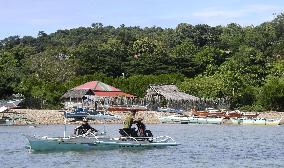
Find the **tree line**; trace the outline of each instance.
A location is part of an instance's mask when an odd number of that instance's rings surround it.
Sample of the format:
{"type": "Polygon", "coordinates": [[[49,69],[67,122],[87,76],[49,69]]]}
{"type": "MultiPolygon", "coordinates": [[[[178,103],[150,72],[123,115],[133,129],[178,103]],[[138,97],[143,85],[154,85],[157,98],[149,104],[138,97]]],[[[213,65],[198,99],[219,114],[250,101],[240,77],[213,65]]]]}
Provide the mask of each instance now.
{"type": "Polygon", "coordinates": [[[88,27],[81,27],[72,29],[60,30],[50,34],[40,31],[37,37],[26,36],[22,37],[16,36],[10,36],[0,41],[0,95],[1,99],[7,98],[14,93],[22,93],[25,97],[25,106],[29,108],[59,108],[61,104],[60,97],[69,89],[88,81],[98,80],[119,88],[124,91],[142,98],[150,84],[176,84],[180,90],[195,96],[205,98],[229,98],[232,109],[257,110],[257,111],[270,110],[284,111],[284,14],[280,14],[274,20],[255,26],[247,26],[243,27],[235,23],[224,26],[209,26],[205,24],[193,25],[186,23],[180,23],[174,28],[148,27],[143,28],[137,27],[127,27],[123,24],[119,27],[105,26],[100,23],[95,23],[88,27]]]}

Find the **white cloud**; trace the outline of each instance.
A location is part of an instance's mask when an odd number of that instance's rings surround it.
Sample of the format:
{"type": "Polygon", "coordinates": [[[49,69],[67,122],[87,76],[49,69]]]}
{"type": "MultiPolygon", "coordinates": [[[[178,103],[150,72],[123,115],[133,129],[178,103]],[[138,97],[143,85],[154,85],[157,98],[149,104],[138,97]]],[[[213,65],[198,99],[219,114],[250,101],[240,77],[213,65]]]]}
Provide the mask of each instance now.
{"type": "MultiPolygon", "coordinates": [[[[199,20],[204,22],[208,24],[212,23],[211,25],[217,25],[213,23],[216,23],[223,24],[219,22],[221,21],[224,24],[237,21],[238,19],[238,23],[243,24],[249,23],[249,21],[252,25],[255,21],[256,20],[250,21],[247,18],[253,15],[262,15],[264,12],[266,16],[270,11],[271,15],[270,13],[271,17],[273,13],[277,13],[281,12],[281,8],[278,6],[272,5],[256,4],[252,4],[254,5],[249,5],[236,9],[221,9],[217,7],[213,8],[208,8],[204,10],[196,12],[193,13],[192,16],[199,20]]],[[[268,21],[262,19],[267,19],[267,17],[261,17],[263,22],[264,21],[268,21]]]]}
{"type": "Polygon", "coordinates": [[[272,11],[279,11],[282,9],[278,6],[273,5],[257,4],[253,4],[255,5],[250,5],[246,7],[247,9],[245,10],[252,12],[257,12],[272,11]]]}
{"type": "Polygon", "coordinates": [[[208,8],[202,11],[198,12],[194,12],[192,15],[196,17],[209,18],[221,17],[230,18],[245,16],[250,14],[257,13],[267,12],[271,11],[272,12],[276,12],[281,10],[280,7],[272,5],[268,5],[258,4],[256,5],[252,5],[246,6],[242,8],[229,10],[229,9],[212,8],[208,8]]]}

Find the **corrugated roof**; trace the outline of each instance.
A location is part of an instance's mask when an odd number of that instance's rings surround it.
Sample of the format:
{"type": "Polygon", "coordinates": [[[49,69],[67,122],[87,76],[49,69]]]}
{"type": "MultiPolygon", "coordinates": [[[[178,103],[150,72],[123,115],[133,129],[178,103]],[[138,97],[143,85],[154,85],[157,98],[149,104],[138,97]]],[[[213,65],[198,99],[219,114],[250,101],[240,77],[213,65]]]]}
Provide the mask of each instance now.
{"type": "Polygon", "coordinates": [[[119,96],[126,97],[136,97],[132,95],[125,93],[118,89],[112,86],[111,86],[99,81],[91,81],[76,87],[66,92],[62,97],[63,98],[81,98],[88,93],[90,95],[94,95],[104,97],[121,97],[119,96]]]}
{"type": "Polygon", "coordinates": [[[91,81],[89,82],[88,82],[79,86],[78,86],[72,89],[76,90],[89,89],[90,89],[94,91],[115,91],[117,92],[122,91],[118,89],[112,86],[111,86],[99,81],[91,81]]]}

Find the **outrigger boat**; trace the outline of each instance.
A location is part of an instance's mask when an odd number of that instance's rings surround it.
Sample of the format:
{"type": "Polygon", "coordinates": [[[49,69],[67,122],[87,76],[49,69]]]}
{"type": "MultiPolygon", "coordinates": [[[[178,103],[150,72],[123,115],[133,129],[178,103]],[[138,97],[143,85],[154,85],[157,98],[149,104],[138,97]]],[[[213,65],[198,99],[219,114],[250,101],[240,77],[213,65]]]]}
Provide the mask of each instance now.
{"type": "Polygon", "coordinates": [[[280,125],[282,119],[273,119],[257,118],[240,118],[234,119],[236,118],[231,118],[229,122],[229,124],[238,125],[264,125],[273,126],[280,125]]]}
{"type": "Polygon", "coordinates": [[[105,135],[98,135],[92,134],[87,136],[61,137],[53,137],[55,138],[47,137],[43,137],[39,138],[35,137],[28,137],[30,145],[30,149],[34,151],[50,151],[73,150],[89,150],[93,149],[98,150],[108,150],[122,148],[160,148],[168,146],[177,146],[178,144],[171,137],[167,136],[160,136],[155,138],[143,137],[134,137],[112,138],[105,135]]]}
{"type": "MultiPolygon", "coordinates": [[[[43,151],[78,150],[88,150],[93,149],[100,150],[107,150],[121,148],[160,148],[168,146],[175,146],[179,145],[174,139],[168,136],[148,137],[134,137],[130,135],[123,136],[118,138],[113,138],[108,136],[103,132],[99,134],[95,134],[91,132],[82,135],[66,136],[66,117],[65,122],[64,137],[51,137],[43,136],[45,137],[27,136],[30,145],[29,148],[34,151],[43,151]]],[[[101,119],[103,118],[98,118],[101,119]]]]}
{"type": "Polygon", "coordinates": [[[178,115],[171,115],[169,116],[165,116],[159,117],[160,122],[163,123],[172,123],[189,124],[222,124],[223,118],[217,117],[212,118],[208,117],[198,117],[194,116],[178,115]]]}

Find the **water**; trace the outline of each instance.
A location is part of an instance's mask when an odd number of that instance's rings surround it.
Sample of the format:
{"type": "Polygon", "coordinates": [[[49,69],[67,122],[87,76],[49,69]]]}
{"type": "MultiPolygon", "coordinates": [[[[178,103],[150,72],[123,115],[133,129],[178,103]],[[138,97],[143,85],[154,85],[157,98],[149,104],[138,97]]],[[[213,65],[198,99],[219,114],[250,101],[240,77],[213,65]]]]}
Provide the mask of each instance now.
{"type": "MultiPolygon", "coordinates": [[[[169,135],[182,145],[174,147],[169,147],[162,149],[152,149],[138,150],[122,149],[103,151],[75,151],[39,153],[31,152],[24,147],[29,143],[23,134],[32,135],[34,134],[42,136],[48,135],[51,136],[62,136],[64,128],[64,125],[41,126],[34,128],[26,126],[0,127],[0,168],[48,167],[58,167],[62,168],[83,167],[90,167],[107,168],[111,167],[122,168],[142,167],[161,168],[170,168],[177,167],[177,168],[200,167],[283,167],[284,161],[284,152],[283,148],[284,142],[284,126],[276,126],[272,127],[264,126],[233,126],[211,125],[176,125],[172,124],[166,125],[156,124],[158,125],[148,125],[147,128],[152,130],[154,135],[169,135]]],[[[118,136],[117,131],[121,125],[96,125],[97,129],[102,130],[106,129],[109,134],[114,136],[118,136]]],[[[67,130],[70,135],[75,125],[69,125],[67,130]]]]}

